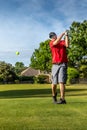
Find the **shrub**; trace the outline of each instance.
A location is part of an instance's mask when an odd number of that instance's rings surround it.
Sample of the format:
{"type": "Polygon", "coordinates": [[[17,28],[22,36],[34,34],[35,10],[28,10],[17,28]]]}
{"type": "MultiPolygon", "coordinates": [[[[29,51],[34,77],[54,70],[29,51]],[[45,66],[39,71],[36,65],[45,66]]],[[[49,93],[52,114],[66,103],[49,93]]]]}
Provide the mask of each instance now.
{"type": "Polygon", "coordinates": [[[49,76],[47,75],[38,75],[38,77],[35,77],[35,83],[49,83],[49,76]]]}
{"type": "Polygon", "coordinates": [[[87,78],[87,65],[82,65],[79,70],[80,72],[80,78],[87,78]]]}
{"type": "Polygon", "coordinates": [[[22,83],[28,83],[26,82],[30,83],[34,83],[34,76],[19,76],[19,81],[22,83]]]}
{"type": "Polygon", "coordinates": [[[1,76],[0,78],[0,84],[4,83],[3,82],[3,78],[1,76]]]}
{"type": "Polygon", "coordinates": [[[79,76],[79,71],[77,69],[68,67],[68,73],[67,71],[68,75],[67,84],[76,83],[78,82],[79,76]]]}
{"type": "Polygon", "coordinates": [[[19,84],[21,82],[19,80],[15,80],[14,83],[19,84]]]}

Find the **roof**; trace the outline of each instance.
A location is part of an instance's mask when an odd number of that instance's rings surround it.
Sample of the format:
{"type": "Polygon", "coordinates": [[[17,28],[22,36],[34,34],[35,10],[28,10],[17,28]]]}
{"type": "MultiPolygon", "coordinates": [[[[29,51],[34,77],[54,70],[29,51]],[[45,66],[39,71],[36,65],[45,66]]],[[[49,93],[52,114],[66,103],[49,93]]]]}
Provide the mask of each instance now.
{"type": "Polygon", "coordinates": [[[21,72],[21,75],[24,76],[35,76],[39,74],[40,74],[40,70],[38,70],[34,69],[30,67],[21,72]]]}

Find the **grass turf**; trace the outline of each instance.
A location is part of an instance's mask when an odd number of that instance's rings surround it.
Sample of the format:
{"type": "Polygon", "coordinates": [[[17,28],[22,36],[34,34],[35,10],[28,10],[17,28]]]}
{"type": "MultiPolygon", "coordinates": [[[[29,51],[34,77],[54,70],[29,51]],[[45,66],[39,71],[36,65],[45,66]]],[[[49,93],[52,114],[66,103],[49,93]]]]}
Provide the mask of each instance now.
{"type": "Polygon", "coordinates": [[[49,84],[48,85],[42,84],[43,85],[35,84],[15,84],[11,85],[0,85],[0,130],[78,130],[76,129],[83,130],[87,130],[87,85],[77,85],[67,86],[66,89],[66,96],[67,104],[53,104],[52,101],[51,92],[51,88],[49,84]]]}

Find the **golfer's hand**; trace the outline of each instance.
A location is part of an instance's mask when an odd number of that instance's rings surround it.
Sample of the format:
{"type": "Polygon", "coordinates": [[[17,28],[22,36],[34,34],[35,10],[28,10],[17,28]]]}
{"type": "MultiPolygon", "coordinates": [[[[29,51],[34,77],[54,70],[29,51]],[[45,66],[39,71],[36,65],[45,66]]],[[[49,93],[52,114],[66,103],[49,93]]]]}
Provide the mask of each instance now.
{"type": "Polygon", "coordinates": [[[68,36],[68,33],[69,32],[65,31],[65,36],[68,36]]]}

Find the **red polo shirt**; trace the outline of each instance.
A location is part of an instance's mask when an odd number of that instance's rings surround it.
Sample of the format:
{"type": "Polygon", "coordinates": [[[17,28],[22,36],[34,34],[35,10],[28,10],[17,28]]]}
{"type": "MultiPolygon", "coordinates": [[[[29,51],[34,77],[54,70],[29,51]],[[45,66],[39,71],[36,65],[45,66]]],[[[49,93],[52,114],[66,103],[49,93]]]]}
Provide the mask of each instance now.
{"type": "Polygon", "coordinates": [[[50,41],[50,43],[49,43],[52,55],[52,63],[63,63],[68,62],[67,57],[66,51],[65,42],[66,41],[62,40],[56,45],[53,45],[53,42],[55,41],[50,41]]]}

